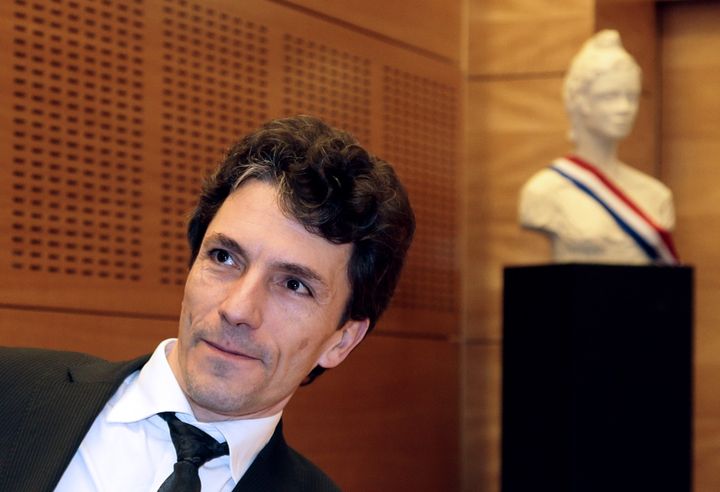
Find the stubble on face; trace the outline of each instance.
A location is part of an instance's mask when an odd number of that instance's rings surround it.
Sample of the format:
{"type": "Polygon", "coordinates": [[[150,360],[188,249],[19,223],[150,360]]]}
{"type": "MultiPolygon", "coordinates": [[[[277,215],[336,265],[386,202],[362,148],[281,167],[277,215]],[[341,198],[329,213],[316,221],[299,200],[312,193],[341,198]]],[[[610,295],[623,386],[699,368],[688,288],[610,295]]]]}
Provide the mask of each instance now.
{"type": "Polygon", "coordinates": [[[192,315],[182,312],[181,323],[190,336],[186,338],[180,337],[176,342],[169,356],[169,361],[181,387],[189,401],[197,418],[203,420],[219,420],[239,417],[238,409],[248,409],[248,414],[252,413],[252,409],[259,406],[257,395],[261,393],[263,382],[271,379],[271,368],[275,367],[275,356],[271,351],[251,338],[245,331],[219,323],[217,327],[212,327],[194,320],[192,315]],[[220,357],[200,357],[196,352],[208,350],[207,343],[240,351],[257,359],[251,363],[254,369],[244,374],[240,373],[236,364],[220,357]],[[242,387],[242,391],[236,391],[233,382],[242,387]],[[182,341],[187,340],[187,347],[182,341]]]}

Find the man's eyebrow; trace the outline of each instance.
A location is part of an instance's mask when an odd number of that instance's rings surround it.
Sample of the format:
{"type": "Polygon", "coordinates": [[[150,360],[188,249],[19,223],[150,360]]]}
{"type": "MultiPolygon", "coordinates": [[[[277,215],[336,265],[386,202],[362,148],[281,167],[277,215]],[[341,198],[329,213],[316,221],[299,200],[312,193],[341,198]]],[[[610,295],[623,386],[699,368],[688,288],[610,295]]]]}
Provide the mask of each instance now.
{"type": "MultiPolygon", "coordinates": [[[[319,284],[322,288],[327,288],[328,284],[322,276],[314,270],[306,266],[300,264],[288,262],[277,262],[274,266],[278,269],[299,277],[304,280],[319,284]]],[[[221,233],[215,233],[205,238],[205,243],[212,245],[217,244],[235,254],[245,257],[245,251],[242,246],[233,239],[221,233]]]]}
{"type": "Polygon", "coordinates": [[[205,243],[218,244],[224,248],[232,252],[245,257],[245,252],[243,248],[236,241],[229,237],[221,233],[214,233],[206,238],[205,243]]]}

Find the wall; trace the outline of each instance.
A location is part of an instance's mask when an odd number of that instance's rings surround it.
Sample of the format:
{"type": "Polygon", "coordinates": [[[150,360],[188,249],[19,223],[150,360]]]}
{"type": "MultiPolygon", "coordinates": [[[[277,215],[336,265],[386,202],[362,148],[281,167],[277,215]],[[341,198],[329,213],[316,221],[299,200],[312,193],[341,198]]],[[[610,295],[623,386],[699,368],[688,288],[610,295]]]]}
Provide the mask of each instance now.
{"type": "Polygon", "coordinates": [[[462,135],[458,32],[460,9],[438,0],[408,9],[376,2],[346,2],[341,10],[332,2],[247,0],[97,2],[93,0],[14,0],[0,3],[0,197],[0,343],[82,350],[117,360],[150,351],[159,340],[174,335],[187,260],[183,226],[203,173],[220,159],[229,142],[271,117],[311,112],[353,132],[368,147],[396,165],[408,188],[418,216],[418,233],[394,304],[375,332],[345,364],[298,393],[285,414],[289,441],[328,471],[345,490],[454,490],[459,482],[458,370],[459,288],[457,181],[462,135]]]}
{"type": "Polygon", "coordinates": [[[219,158],[230,135],[242,133],[271,116],[311,111],[355,132],[370,147],[398,165],[418,208],[419,232],[396,303],[375,333],[346,363],[297,395],[286,415],[291,441],[335,476],[346,490],[499,490],[501,303],[501,269],[506,265],[545,262],[550,252],[545,240],[516,226],[516,201],[520,186],[549,160],[570,150],[559,88],[570,59],[582,42],[598,28],[617,28],[644,70],[641,110],[635,130],[621,148],[621,156],[636,167],[660,177],[675,191],[678,216],[676,239],[683,258],[697,267],[696,491],[717,490],[719,404],[713,390],[718,368],[716,256],[714,252],[714,164],[704,156],[716,154],[714,78],[716,7],[710,2],[668,2],[657,33],[654,0],[643,0],[390,2],[343,0],[164,2],[97,5],[94,1],[16,1],[0,3],[0,64],[13,69],[0,71],[0,269],[0,342],[87,350],[114,359],[146,352],[160,339],[174,334],[186,254],[182,234],[182,214],[190,207],[197,175],[219,158]],[[221,62],[219,49],[206,38],[225,22],[235,50],[227,55],[238,65],[221,62]],[[82,189],[89,189],[96,202],[84,200],[82,189]]]}
{"type": "Polygon", "coordinates": [[[637,57],[645,71],[641,108],[633,133],[621,147],[619,156],[646,172],[657,173],[657,135],[656,118],[654,1],[613,0],[531,1],[471,0],[468,6],[467,95],[465,184],[463,188],[465,223],[463,259],[463,380],[462,425],[463,491],[499,491],[501,355],[502,337],[502,271],[505,266],[548,262],[550,257],[549,243],[541,235],[520,229],[517,220],[517,201],[522,184],[555,157],[568,153],[572,149],[566,137],[568,126],[561,97],[562,81],[570,60],[584,41],[598,29],[614,28],[620,31],[627,49],[637,57]]]}
{"type": "Polygon", "coordinates": [[[720,324],[720,258],[717,246],[720,242],[720,216],[717,205],[720,200],[720,168],[717,157],[720,153],[720,99],[716,88],[720,86],[720,61],[717,54],[720,49],[720,5],[714,2],[665,3],[660,11],[660,52],[662,89],[661,104],[661,177],[673,190],[676,203],[677,227],[674,235],[682,260],[695,267],[695,334],[694,491],[708,492],[720,489],[720,399],[716,388],[720,374],[720,336],[717,328],[720,324]]]}
{"type": "Polygon", "coordinates": [[[571,56],[593,29],[593,2],[585,0],[567,2],[533,1],[505,2],[498,0],[474,0],[469,3],[469,36],[467,73],[467,118],[466,122],[467,154],[464,191],[466,220],[463,328],[464,342],[463,421],[463,491],[499,491],[500,387],[501,321],[500,317],[502,268],[506,265],[547,261],[549,249],[544,239],[519,229],[516,217],[516,202],[520,186],[536,171],[553,158],[567,151],[566,126],[560,94],[562,76],[571,56]]]}

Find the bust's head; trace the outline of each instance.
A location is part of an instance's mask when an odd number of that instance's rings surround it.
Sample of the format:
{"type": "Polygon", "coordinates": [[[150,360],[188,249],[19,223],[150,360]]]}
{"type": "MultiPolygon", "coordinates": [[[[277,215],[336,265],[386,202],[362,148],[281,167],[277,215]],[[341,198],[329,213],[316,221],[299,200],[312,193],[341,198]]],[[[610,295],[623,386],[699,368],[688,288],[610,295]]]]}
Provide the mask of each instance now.
{"type": "Polygon", "coordinates": [[[625,137],[631,130],[638,107],[638,102],[641,89],[641,70],[633,58],[623,47],[618,32],[611,30],[604,30],[597,33],[585,43],[572,61],[564,82],[563,97],[572,125],[571,139],[575,140],[584,134],[592,134],[608,140],[618,140],[625,137]]]}

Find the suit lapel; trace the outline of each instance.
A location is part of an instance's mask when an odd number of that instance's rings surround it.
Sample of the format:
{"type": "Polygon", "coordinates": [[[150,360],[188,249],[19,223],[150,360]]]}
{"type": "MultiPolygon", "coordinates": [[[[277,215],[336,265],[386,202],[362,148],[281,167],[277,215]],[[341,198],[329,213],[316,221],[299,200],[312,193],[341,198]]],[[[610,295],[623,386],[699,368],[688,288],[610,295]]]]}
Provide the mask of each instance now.
{"type": "Polygon", "coordinates": [[[48,373],[42,384],[36,387],[27,408],[23,422],[18,431],[15,459],[19,469],[26,469],[28,473],[18,474],[20,479],[26,481],[25,486],[19,486],[17,490],[49,491],[53,490],[98,414],[123,380],[147,361],[148,355],[130,362],[112,363],[97,359],[85,359],[78,363],[64,365],[64,372],[48,373]]]}
{"type": "Polygon", "coordinates": [[[288,446],[283,435],[281,421],[276,428],[272,437],[268,443],[261,451],[233,490],[233,492],[301,491],[326,492],[341,492],[335,483],[315,465],[288,446]]]}
{"type": "Polygon", "coordinates": [[[285,490],[284,473],[284,465],[287,461],[285,458],[288,448],[283,436],[282,427],[282,421],[280,421],[277,426],[269,442],[260,452],[251,465],[233,490],[233,492],[262,492],[272,490],[285,490]]]}

